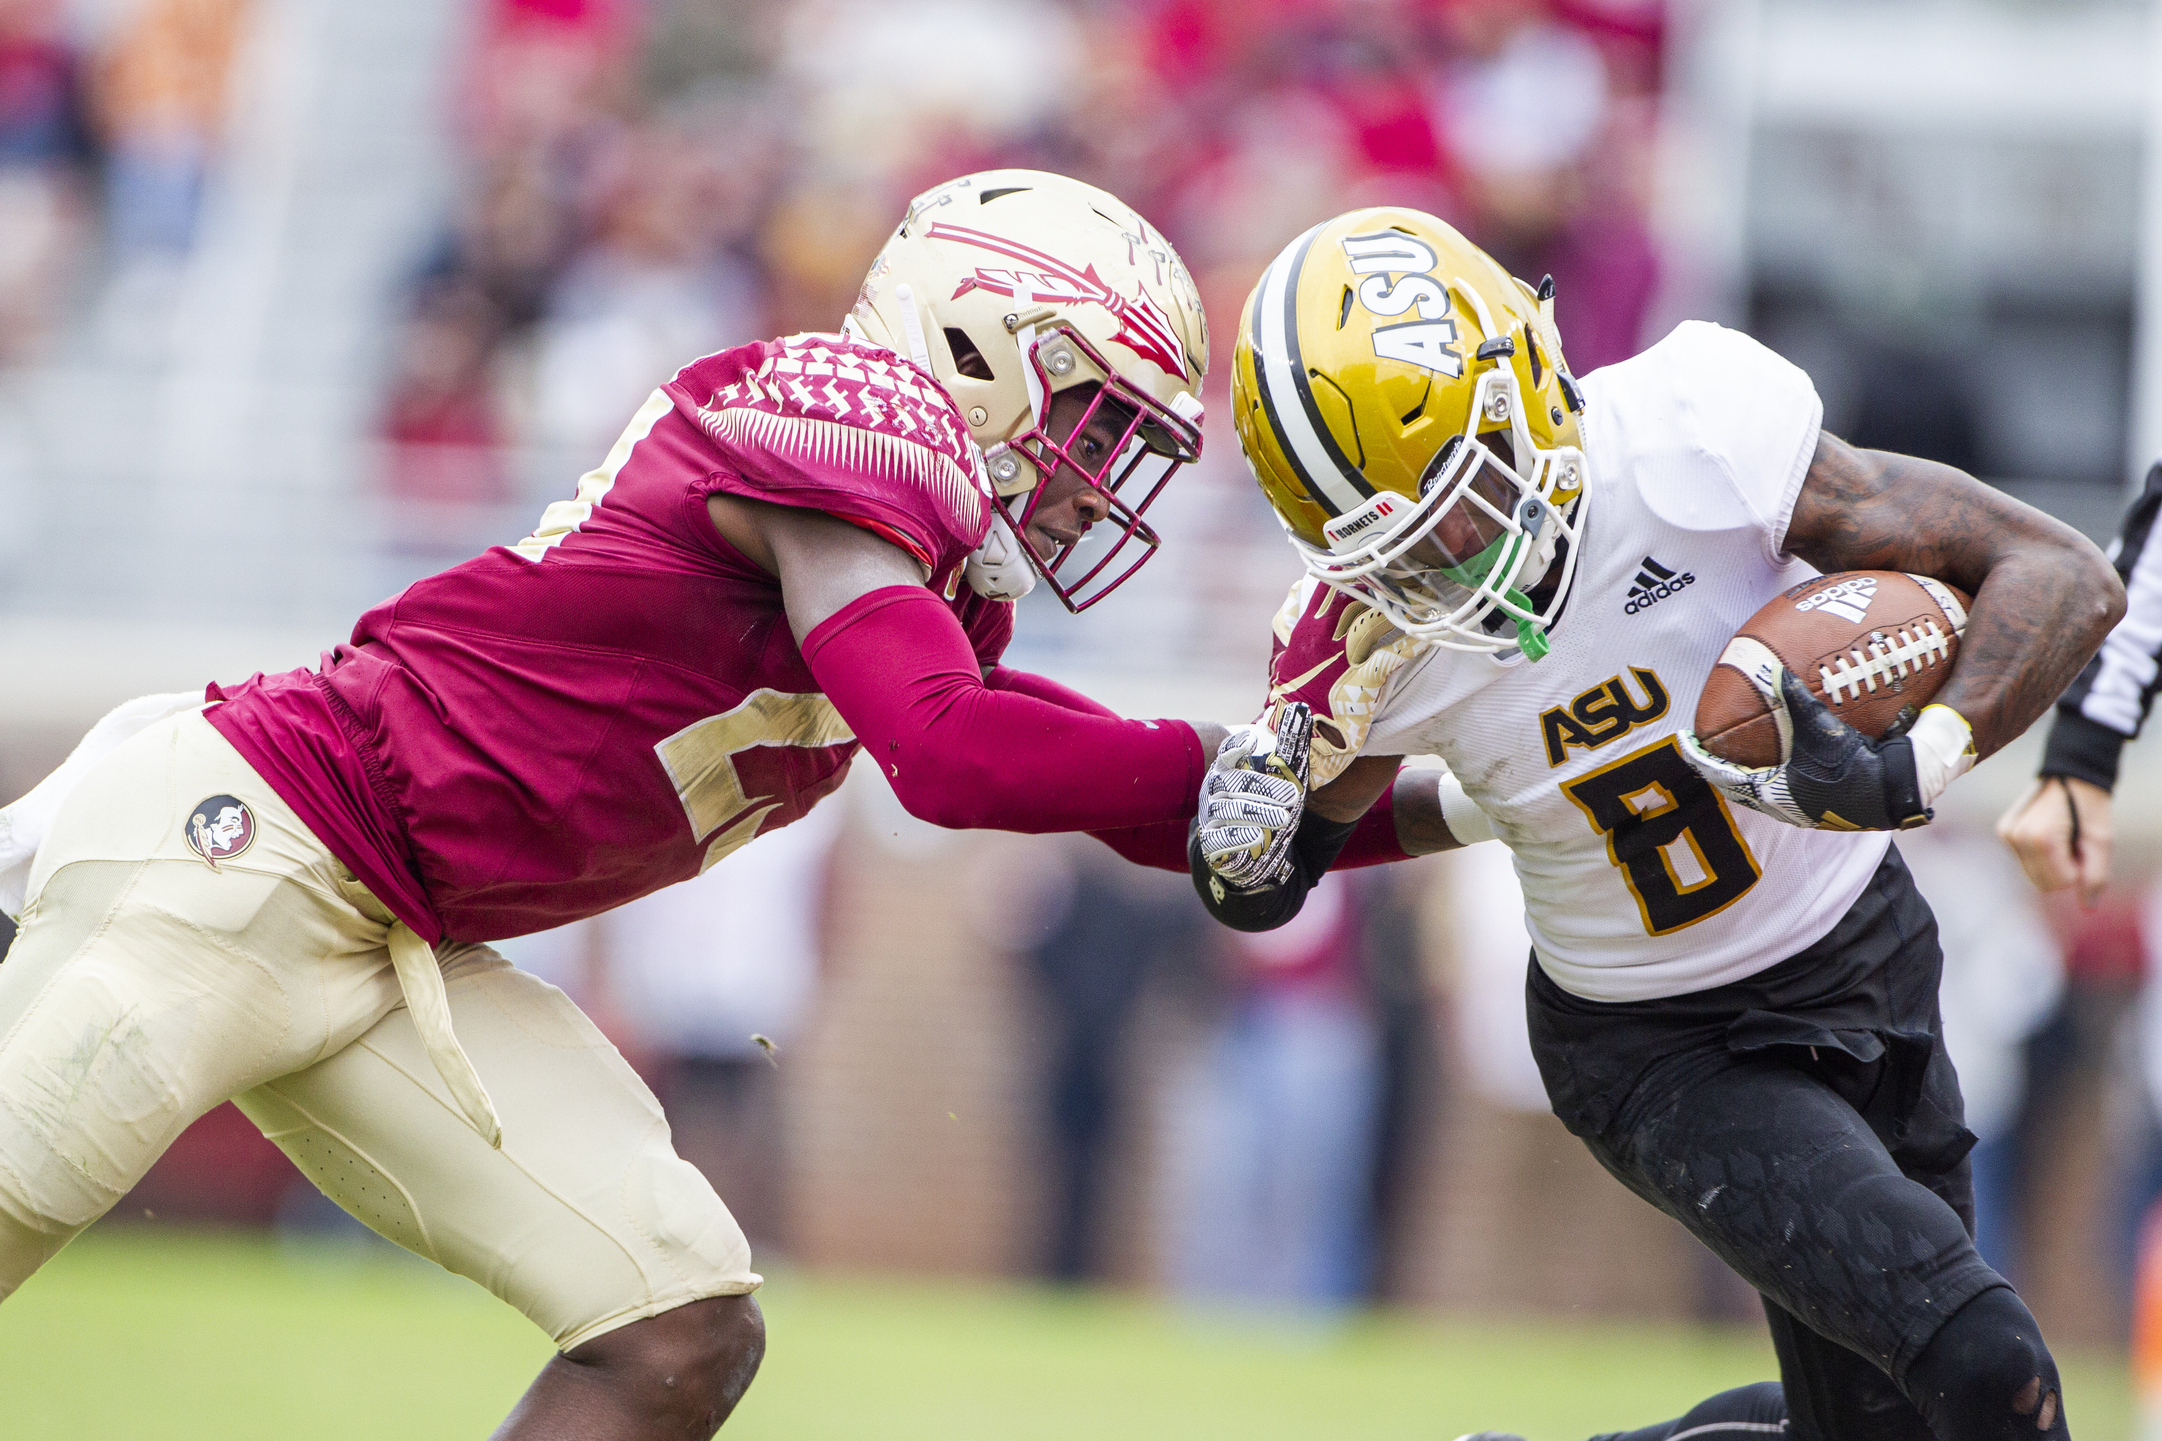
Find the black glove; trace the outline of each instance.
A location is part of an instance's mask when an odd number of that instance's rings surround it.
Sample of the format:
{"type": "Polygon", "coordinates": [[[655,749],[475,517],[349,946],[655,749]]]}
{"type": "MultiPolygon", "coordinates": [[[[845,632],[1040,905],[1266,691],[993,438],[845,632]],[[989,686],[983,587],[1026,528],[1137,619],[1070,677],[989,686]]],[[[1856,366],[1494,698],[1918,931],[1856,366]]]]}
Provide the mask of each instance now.
{"type": "Polygon", "coordinates": [[[1833,714],[1793,672],[1780,669],[1777,692],[1768,696],[1783,739],[1784,760],[1771,767],[1743,767],[1707,752],[1692,733],[1682,736],[1682,751],[1694,768],[1729,799],[1796,826],[1840,830],[1900,830],[1927,824],[1934,813],[1922,803],[1912,742],[1903,734],[1872,741],[1833,714]]]}

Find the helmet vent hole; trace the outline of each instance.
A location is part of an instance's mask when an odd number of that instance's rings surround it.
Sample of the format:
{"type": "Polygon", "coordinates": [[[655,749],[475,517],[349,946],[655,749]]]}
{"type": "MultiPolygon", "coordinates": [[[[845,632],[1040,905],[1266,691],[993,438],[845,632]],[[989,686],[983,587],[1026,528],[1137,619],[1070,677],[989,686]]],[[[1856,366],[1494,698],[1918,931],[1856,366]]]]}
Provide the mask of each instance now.
{"type": "Polygon", "coordinates": [[[1529,324],[1525,324],[1523,331],[1530,364],[1533,389],[1539,389],[1543,383],[1542,376],[1542,360],[1540,348],[1529,324]]]}
{"type": "Polygon", "coordinates": [[[1004,187],[985,190],[979,194],[979,205],[985,205],[1005,196],[1017,193],[1024,193],[1033,187],[1004,187]]]}
{"type": "Polygon", "coordinates": [[[1427,386],[1423,391],[1418,402],[1412,409],[1401,417],[1400,423],[1407,428],[1422,418],[1431,394],[1432,384],[1430,379],[1427,386]]]}
{"type": "Polygon", "coordinates": [[[1339,330],[1343,329],[1347,323],[1354,298],[1354,290],[1348,285],[1343,289],[1337,326],[1339,330]]]}
{"type": "Polygon", "coordinates": [[[1367,463],[1362,436],[1359,432],[1356,409],[1350,397],[1336,380],[1316,369],[1308,368],[1308,379],[1318,386],[1325,386],[1335,394],[1342,408],[1343,421],[1350,434],[1353,452],[1350,458],[1354,468],[1363,471],[1367,463]]]}
{"type": "Polygon", "coordinates": [[[953,356],[955,369],[961,376],[991,382],[995,376],[988,362],[966,332],[956,327],[945,327],[944,337],[953,356]]]}

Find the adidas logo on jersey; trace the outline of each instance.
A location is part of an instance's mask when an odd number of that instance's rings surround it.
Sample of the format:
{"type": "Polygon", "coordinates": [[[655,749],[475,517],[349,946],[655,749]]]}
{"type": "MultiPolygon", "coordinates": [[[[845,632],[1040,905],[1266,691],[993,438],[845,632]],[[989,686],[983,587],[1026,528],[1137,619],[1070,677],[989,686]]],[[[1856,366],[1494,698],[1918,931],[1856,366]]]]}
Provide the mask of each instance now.
{"type": "Polygon", "coordinates": [[[1624,613],[1634,614],[1674,594],[1695,582],[1696,577],[1690,572],[1676,572],[1647,555],[1643,559],[1629,591],[1624,613]]]}

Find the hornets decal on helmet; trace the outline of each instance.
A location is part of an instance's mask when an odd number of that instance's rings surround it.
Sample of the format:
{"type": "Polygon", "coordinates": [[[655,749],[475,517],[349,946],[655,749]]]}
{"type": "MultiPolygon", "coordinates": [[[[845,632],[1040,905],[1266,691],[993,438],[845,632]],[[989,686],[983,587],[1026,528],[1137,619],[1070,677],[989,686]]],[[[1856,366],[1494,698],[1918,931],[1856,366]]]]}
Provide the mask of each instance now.
{"type": "Polygon", "coordinates": [[[1544,655],[1576,562],[1586,474],[1577,421],[1583,399],[1565,364],[1554,320],[1551,280],[1537,290],[1514,278],[1445,222],[1419,211],[1379,208],[1352,212],[1315,226],[1276,256],[1245,305],[1234,354],[1233,420],[1248,462],[1311,575],[1379,610],[1400,630],[1451,649],[1544,655]]]}

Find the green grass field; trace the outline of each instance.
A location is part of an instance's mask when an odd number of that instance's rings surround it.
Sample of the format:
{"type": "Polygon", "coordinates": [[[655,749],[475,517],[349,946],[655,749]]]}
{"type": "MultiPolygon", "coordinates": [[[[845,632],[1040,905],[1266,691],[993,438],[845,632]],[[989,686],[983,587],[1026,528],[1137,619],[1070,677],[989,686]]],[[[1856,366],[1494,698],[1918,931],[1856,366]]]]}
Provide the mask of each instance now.
{"type": "MultiPolygon", "coordinates": [[[[1578,1441],[1590,1432],[1670,1416],[1710,1391],[1770,1376],[1769,1352],[1758,1336],[1636,1326],[1499,1323],[1386,1316],[1312,1332],[1196,1320],[1156,1303],[1110,1296],[779,1274],[764,1291],[771,1341],[766,1367],[725,1436],[796,1441],[1164,1441],[1448,1438],[1481,1426],[1520,1429],[1537,1441],[1578,1441]]],[[[253,1438],[467,1438],[485,1436],[549,1352],[527,1322],[474,1287],[379,1247],[297,1253],[256,1235],[110,1229],[86,1236],[0,1309],[0,1435],[12,1441],[249,1441],[253,1438]]],[[[2130,1404],[2122,1368],[2073,1358],[2066,1369],[2072,1418],[2083,1441],[2130,1441],[2130,1404]]]]}

